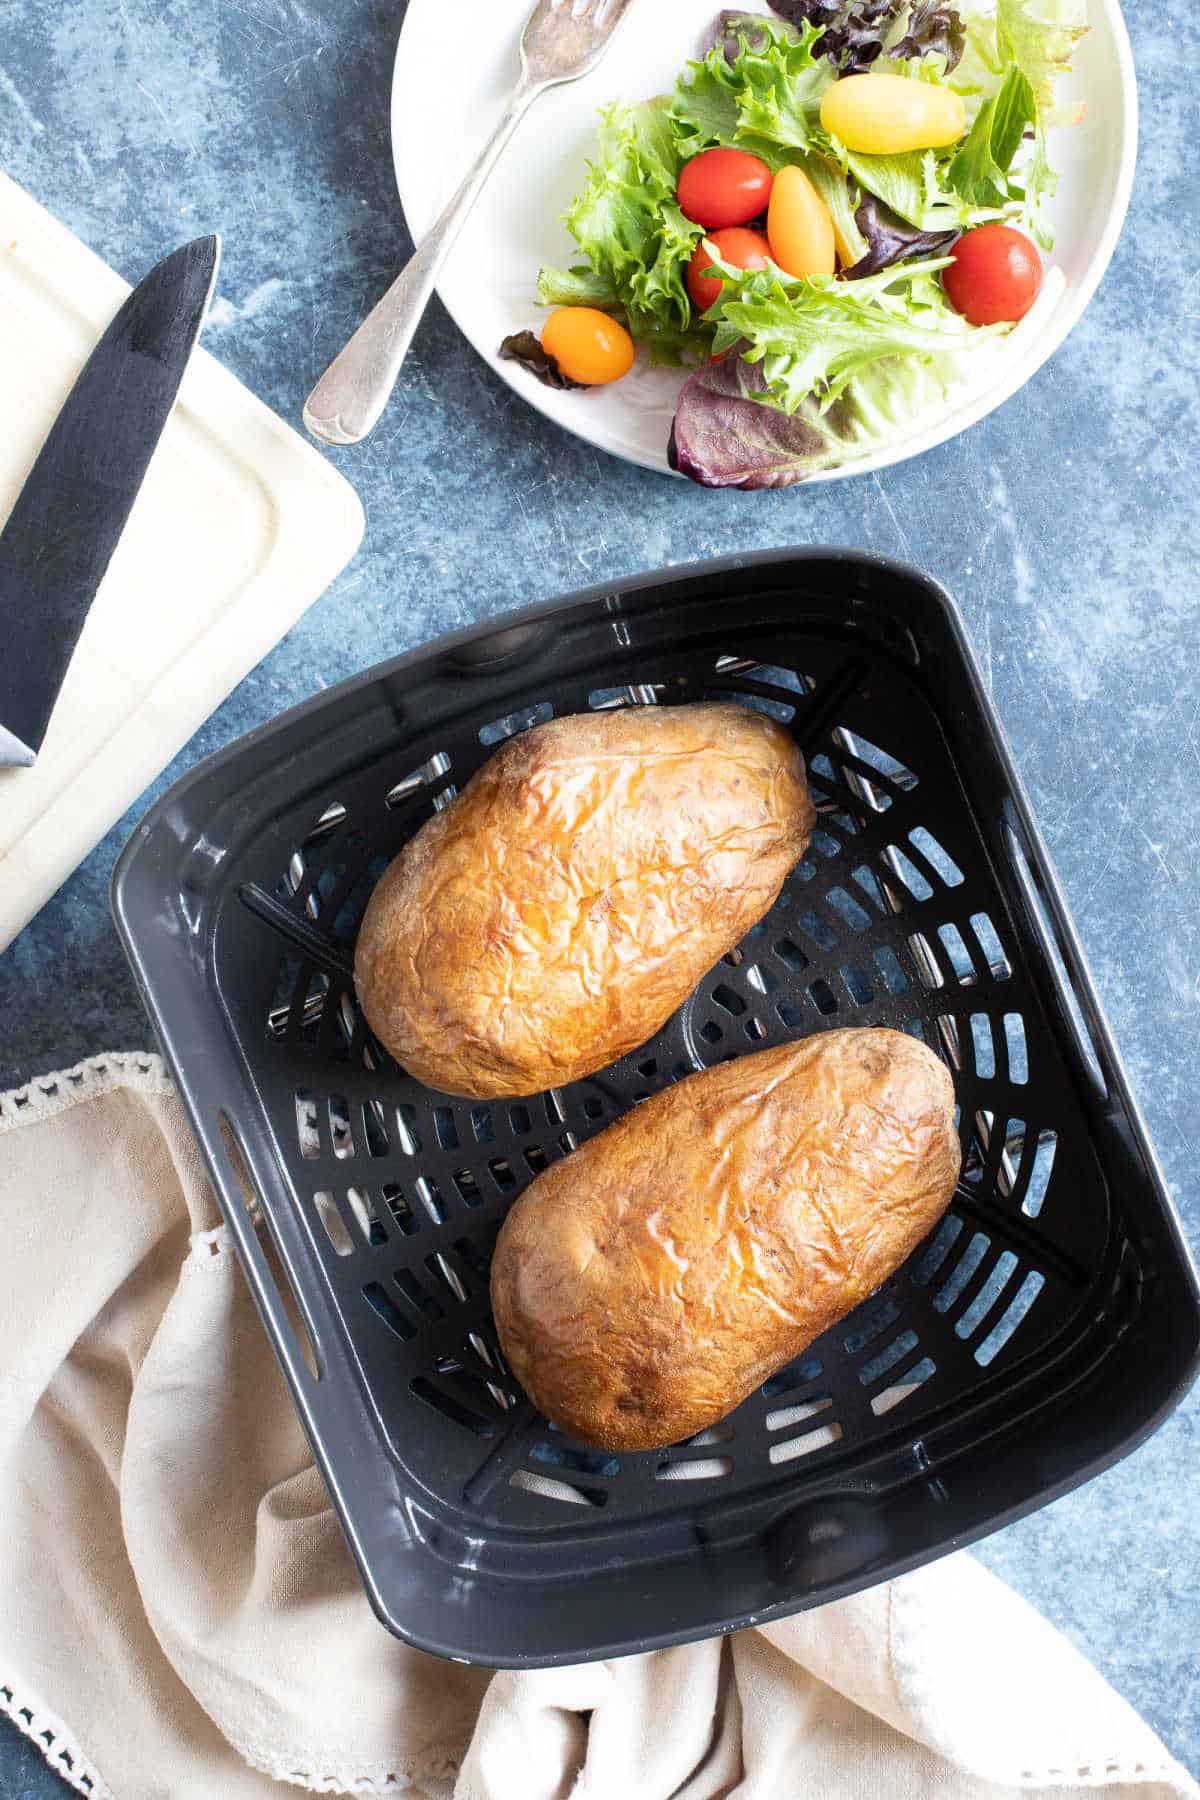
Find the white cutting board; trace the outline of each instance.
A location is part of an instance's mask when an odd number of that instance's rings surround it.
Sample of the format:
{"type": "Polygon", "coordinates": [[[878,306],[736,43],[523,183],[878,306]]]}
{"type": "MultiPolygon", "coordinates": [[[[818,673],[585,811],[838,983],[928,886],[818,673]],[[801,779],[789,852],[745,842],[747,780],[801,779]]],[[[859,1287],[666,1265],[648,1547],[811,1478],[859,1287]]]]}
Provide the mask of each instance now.
{"type": "MultiPolygon", "coordinates": [[[[114,559],[89,614],[34,769],[0,769],[0,951],[6,946],[241,679],[297,620],[347,562],[363,536],[363,512],[355,491],[327,462],[203,350],[197,350],[114,559]]],[[[0,526],[80,368],[130,287],[127,283],[0,172],[0,526]]]]}

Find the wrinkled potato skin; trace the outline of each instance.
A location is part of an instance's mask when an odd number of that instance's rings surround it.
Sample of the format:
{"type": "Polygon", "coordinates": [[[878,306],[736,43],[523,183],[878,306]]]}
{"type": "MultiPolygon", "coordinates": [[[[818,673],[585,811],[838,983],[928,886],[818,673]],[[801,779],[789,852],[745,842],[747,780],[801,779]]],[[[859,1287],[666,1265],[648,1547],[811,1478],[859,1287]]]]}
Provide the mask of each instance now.
{"type": "Polygon", "coordinates": [[[386,871],[368,905],[356,948],[355,981],[365,1017],[380,1040],[411,1075],[439,1091],[472,1097],[524,1096],[592,1074],[646,1041],[686,998],[699,979],[766,913],[808,841],[814,817],[801,754],[789,734],[771,719],[733,704],[698,704],[569,716],[526,731],[502,746],[449,805],[424,825],[386,871]]]}
{"type": "Polygon", "coordinates": [[[673,1445],[714,1423],[859,1303],[905,1260],[940,1218],[953,1194],[961,1163],[951,1076],[929,1049],[906,1035],[883,1029],[846,1029],[738,1058],[666,1088],[540,1175],[513,1206],[500,1233],[490,1275],[493,1310],[504,1355],[529,1396],[551,1421],[578,1440],[615,1451],[673,1445]]]}

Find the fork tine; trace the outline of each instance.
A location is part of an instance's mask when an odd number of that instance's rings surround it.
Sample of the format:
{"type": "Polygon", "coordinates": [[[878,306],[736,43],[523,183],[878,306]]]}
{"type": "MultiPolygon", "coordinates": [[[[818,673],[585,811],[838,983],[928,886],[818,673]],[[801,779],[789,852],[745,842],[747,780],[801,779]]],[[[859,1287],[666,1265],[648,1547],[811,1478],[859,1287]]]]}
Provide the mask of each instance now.
{"type": "Polygon", "coordinates": [[[608,33],[613,29],[630,4],[632,0],[539,0],[530,21],[539,13],[564,14],[576,22],[590,26],[598,33],[608,33]]]}
{"type": "Polygon", "coordinates": [[[598,28],[608,31],[614,28],[633,0],[584,0],[584,4],[592,7],[594,20],[598,28]]]}
{"type": "Polygon", "coordinates": [[[550,0],[551,11],[566,11],[573,20],[583,23],[588,22],[599,28],[607,23],[606,15],[609,8],[609,0],[550,0]]]}
{"type": "Polygon", "coordinates": [[[521,49],[525,77],[544,85],[573,80],[588,72],[604,53],[632,0],[538,0],[522,32],[521,49]]]}

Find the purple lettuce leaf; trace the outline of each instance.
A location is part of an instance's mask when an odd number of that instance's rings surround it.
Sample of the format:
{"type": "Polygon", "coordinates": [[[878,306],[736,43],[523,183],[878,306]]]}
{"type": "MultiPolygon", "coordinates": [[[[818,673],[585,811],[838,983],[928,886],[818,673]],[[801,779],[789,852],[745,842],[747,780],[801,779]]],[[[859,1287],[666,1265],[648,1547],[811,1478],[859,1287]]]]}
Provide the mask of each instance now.
{"type": "Polygon", "coordinates": [[[725,7],[718,15],[702,39],[699,51],[701,59],[716,48],[722,46],[727,63],[732,67],[736,62],[741,49],[741,39],[745,38],[751,50],[758,53],[767,48],[769,35],[763,15],[725,7]]]}
{"type": "Polygon", "coordinates": [[[577,381],[564,374],[554,356],[544,349],[536,335],[530,330],[524,330],[505,337],[502,341],[498,353],[501,359],[517,361],[546,386],[558,390],[577,389],[589,385],[577,381]]]}
{"type": "Polygon", "coordinates": [[[795,27],[805,24],[822,28],[822,35],[813,45],[814,54],[834,60],[842,75],[864,72],[882,54],[884,38],[906,0],[859,0],[856,5],[849,0],[770,0],[771,9],[795,27]]]}
{"type": "MultiPolygon", "coordinates": [[[[883,53],[884,43],[893,25],[903,12],[907,0],[768,0],[774,12],[795,27],[807,24],[821,29],[823,35],[814,43],[814,52],[836,62],[842,75],[864,72],[883,53]]],[[[914,59],[938,52],[944,56],[947,73],[957,66],[965,50],[965,28],[957,8],[943,0],[915,0],[903,38],[886,52],[890,59],[914,59]]]]}
{"type": "Polygon", "coordinates": [[[733,351],[690,374],[680,392],[667,454],[671,467],[703,486],[749,489],[793,485],[836,458],[821,420],[801,412],[790,416],[754,398],[767,392],[760,364],[749,364],[733,351]]]}
{"type": "Polygon", "coordinates": [[[966,45],[966,32],[962,18],[957,9],[941,0],[916,0],[907,24],[906,35],[887,53],[892,59],[919,58],[934,53],[941,53],[945,59],[945,73],[952,71],[962,58],[966,45]]]}
{"type": "Polygon", "coordinates": [[[888,267],[913,257],[931,257],[945,254],[957,239],[959,231],[924,232],[900,218],[872,194],[864,194],[855,212],[855,221],[869,246],[865,255],[856,263],[842,272],[841,280],[853,280],[875,274],[888,267]]]}

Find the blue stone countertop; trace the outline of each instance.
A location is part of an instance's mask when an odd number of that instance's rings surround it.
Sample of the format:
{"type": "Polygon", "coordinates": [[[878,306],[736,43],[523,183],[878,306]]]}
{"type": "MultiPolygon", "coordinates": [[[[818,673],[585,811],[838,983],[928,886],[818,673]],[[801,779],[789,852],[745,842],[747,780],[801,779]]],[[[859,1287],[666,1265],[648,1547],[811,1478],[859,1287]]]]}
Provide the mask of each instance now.
{"type": "MultiPolygon", "coordinates": [[[[1200,12],[1129,9],[1145,124],[1132,208],[1112,266],[1081,325],[1018,397],[963,437],[886,474],[778,493],[707,492],[603,458],[552,427],[493,377],[435,303],[419,333],[396,402],[371,440],[338,460],[366,503],[367,535],[359,555],[0,960],[0,1088],[102,1050],[147,1046],[150,1035],[108,919],[107,886],[114,857],[146,803],[196,759],[340,677],[482,615],[597,581],[698,557],[790,544],[846,544],[886,552],[928,568],[956,594],[1063,881],[1138,1096],[1192,1241],[1199,1233],[1197,1027],[1200,1023],[1200,697],[1194,673],[1200,626],[1194,341],[1197,324],[1194,71],[1200,63],[1200,12]]],[[[411,250],[393,187],[387,127],[390,68],[402,7],[365,0],[232,0],[217,6],[168,0],[5,0],[0,45],[0,165],[131,279],[189,234],[223,232],[222,300],[204,340],[263,400],[293,421],[314,379],[411,250]]],[[[1038,1604],[1152,1722],[1176,1756],[1200,1771],[1200,1511],[1194,1499],[1199,1402],[1193,1394],[1143,1448],[1114,1470],[979,1547],[980,1558],[1038,1604]]],[[[33,1748],[0,1732],[0,1799],[58,1791],[33,1748]]]]}

